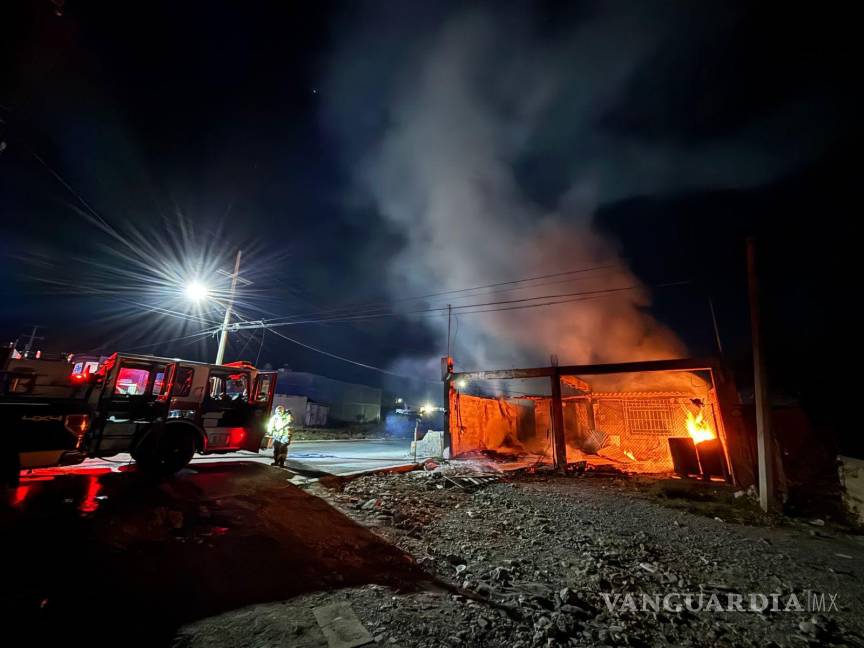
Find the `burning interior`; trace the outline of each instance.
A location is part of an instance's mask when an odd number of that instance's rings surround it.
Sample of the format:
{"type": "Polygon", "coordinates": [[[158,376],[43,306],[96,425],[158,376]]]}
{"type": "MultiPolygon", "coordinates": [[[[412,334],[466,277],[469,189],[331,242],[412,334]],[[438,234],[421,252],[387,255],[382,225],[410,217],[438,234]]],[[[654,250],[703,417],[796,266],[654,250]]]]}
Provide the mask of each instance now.
{"type": "Polygon", "coordinates": [[[720,399],[711,368],[656,370],[662,363],[638,363],[650,370],[612,373],[614,366],[568,367],[452,374],[448,389],[450,445],[453,457],[483,452],[525,461],[636,473],[672,473],[733,481],[735,460],[728,449],[740,450],[724,423],[720,399]]]}

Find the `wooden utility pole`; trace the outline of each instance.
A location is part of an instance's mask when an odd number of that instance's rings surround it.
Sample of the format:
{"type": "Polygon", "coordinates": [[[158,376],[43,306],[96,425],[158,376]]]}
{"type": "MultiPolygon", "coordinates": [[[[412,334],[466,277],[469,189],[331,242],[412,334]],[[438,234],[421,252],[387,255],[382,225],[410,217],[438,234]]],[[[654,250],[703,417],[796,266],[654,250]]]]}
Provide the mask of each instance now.
{"type": "Polygon", "coordinates": [[[447,358],[451,357],[451,325],[452,305],[448,304],[448,316],[447,339],[447,358]]]}
{"type": "Polygon", "coordinates": [[[723,350],[717,319],[713,301],[713,298],[709,296],[708,300],[713,326],[718,353],[722,356],[723,354],[723,350]]]}
{"type": "Polygon", "coordinates": [[[773,444],[773,436],[771,428],[771,416],[762,332],[759,292],[756,258],[756,246],[754,238],[750,237],[747,241],[747,256],[749,297],[751,316],[751,331],[754,367],[754,391],[757,433],[758,470],[759,495],[761,507],[765,512],[776,509],[776,500],[774,488],[773,444]]]}
{"type": "Polygon", "coordinates": [[[231,285],[220,337],[215,364],[222,364],[224,359],[228,336],[228,329],[230,322],[232,308],[239,276],[239,271],[241,259],[241,251],[238,250],[236,258],[234,272],[231,276],[231,285]]]}
{"type": "Polygon", "coordinates": [[[45,337],[36,335],[39,328],[44,328],[40,325],[33,325],[32,330],[30,334],[21,334],[23,335],[27,335],[28,342],[25,345],[23,353],[23,357],[27,358],[29,355],[33,347],[36,340],[43,340],[45,337]]]}

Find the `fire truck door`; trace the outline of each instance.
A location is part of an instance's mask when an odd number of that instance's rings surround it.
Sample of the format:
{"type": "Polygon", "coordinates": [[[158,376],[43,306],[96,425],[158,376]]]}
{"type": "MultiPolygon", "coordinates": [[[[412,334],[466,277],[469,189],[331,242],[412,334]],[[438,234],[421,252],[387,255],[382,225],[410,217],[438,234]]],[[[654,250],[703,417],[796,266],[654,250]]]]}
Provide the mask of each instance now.
{"type": "Polygon", "coordinates": [[[253,397],[250,401],[250,418],[246,426],[247,434],[243,445],[244,449],[255,452],[259,451],[262,440],[266,432],[266,428],[271,412],[272,404],[276,386],[277,372],[259,372],[256,378],[253,393],[253,397]]]}
{"type": "Polygon", "coordinates": [[[159,404],[158,398],[165,386],[166,365],[162,364],[121,361],[112,384],[107,385],[100,404],[104,423],[95,450],[99,454],[109,454],[129,451],[137,432],[151,423],[160,414],[156,410],[159,404]]]}

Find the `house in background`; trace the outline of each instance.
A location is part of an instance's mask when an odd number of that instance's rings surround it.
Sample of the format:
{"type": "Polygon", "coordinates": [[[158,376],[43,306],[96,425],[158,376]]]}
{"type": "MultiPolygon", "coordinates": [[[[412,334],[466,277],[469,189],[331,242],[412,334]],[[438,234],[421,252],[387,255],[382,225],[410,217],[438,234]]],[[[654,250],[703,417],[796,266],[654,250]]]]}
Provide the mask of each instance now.
{"type": "Polygon", "coordinates": [[[277,386],[274,406],[281,404],[292,411],[296,422],[302,420],[307,426],[348,424],[353,423],[374,423],[380,421],[382,390],[368,386],[344,382],[305,372],[295,372],[282,368],[278,372],[277,386]]]}

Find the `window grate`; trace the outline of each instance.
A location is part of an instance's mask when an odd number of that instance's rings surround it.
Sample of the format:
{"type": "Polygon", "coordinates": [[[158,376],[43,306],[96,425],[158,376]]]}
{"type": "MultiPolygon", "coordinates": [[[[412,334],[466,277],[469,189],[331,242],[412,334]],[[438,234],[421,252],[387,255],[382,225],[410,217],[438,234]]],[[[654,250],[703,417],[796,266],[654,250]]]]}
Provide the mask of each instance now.
{"type": "Polygon", "coordinates": [[[671,413],[669,405],[664,403],[625,402],[625,418],[630,434],[649,436],[668,436],[671,432],[671,413]]]}

